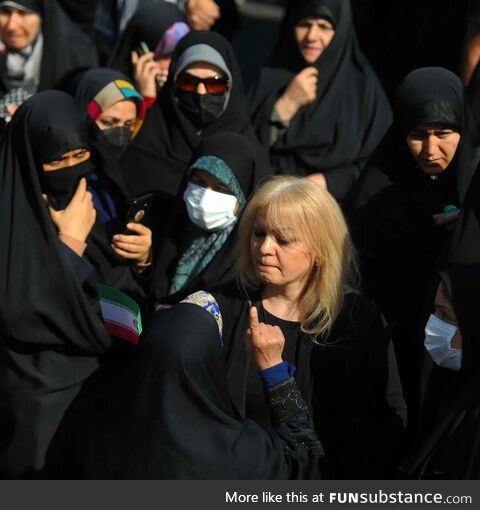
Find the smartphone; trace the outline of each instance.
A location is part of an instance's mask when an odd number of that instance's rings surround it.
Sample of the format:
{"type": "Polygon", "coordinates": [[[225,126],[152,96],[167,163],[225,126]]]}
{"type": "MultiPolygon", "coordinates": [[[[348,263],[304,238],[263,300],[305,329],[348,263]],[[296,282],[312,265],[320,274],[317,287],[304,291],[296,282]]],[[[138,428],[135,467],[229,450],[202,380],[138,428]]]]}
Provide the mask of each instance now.
{"type": "Polygon", "coordinates": [[[144,225],[148,224],[149,217],[153,204],[154,198],[154,194],[150,193],[137,197],[133,199],[129,206],[125,221],[125,226],[129,223],[140,223],[144,225]]]}
{"type": "Polygon", "coordinates": [[[151,52],[146,42],[143,41],[139,43],[139,44],[135,50],[139,56],[139,57],[151,52]]]}

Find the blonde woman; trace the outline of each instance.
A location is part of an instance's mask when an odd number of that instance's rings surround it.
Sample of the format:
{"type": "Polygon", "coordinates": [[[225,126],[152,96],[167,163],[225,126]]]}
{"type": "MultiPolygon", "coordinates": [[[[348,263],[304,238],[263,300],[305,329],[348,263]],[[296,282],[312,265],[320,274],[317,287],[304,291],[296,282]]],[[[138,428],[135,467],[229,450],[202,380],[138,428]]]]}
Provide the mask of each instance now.
{"type": "Polygon", "coordinates": [[[352,288],[354,254],[347,226],[338,204],[326,190],[308,180],[295,177],[275,177],[263,184],[254,195],[245,210],[239,229],[239,271],[237,280],[212,291],[223,318],[223,337],[229,388],[234,403],[241,415],[252,418],[262,425],[269,426],[269,410],[263,388],[275,386],[294,374],[301,393],[312,408],[317,433],[326,451],[321,475],[332,478],[377,478],[393,476],[401,447],[406,413],[390,339],[377,307],[352,288]],[[245,336],[262,335],[269,348],[255,354],[257,367],[252,366],[245,348],[245,336]],[[251,327],[258,314],[259,323],[251,327]]]}

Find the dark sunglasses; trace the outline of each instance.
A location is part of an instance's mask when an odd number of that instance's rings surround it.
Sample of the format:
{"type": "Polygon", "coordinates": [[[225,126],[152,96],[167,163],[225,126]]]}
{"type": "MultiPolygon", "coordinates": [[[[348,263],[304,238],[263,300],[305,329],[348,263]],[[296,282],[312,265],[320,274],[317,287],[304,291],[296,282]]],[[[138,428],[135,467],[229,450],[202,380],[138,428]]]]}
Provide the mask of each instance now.
{"type": "Polygon", "coordinates": [[[176,83],[177,88],[184,92],[196,92],[200,83],[204,85],[208,94],[223,94],[228,91],[230,85],[228,78],[222,75],[217,75],[207,78],[199,78],[188,73],[183,73],[178,76],[176,83]]]}

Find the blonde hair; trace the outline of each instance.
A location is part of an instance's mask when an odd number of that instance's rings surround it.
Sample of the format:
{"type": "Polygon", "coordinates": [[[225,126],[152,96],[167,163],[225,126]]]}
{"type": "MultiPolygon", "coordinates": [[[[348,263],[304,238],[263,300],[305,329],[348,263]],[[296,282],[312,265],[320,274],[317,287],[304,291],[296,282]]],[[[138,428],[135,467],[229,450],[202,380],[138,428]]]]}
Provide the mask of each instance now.
{"type": "Polygon", "coordinates": [[[347,224],[339,206],[333,197],[319,185],[299,177],[278,176],[268,180],[255,192],[244,211],[239,228],[238,270],[241,282],[258,288],[262,284],[257,279],[250,253],[250,243],[255,219],[259,210],[264,210],[267,225],[280,235],[285,231],[286,239],[291,238],[291,231],[295,232],[295,240],[305,244],[312,261],[311,276],[305,284],[298,303],[301,318],[301,331],[309,335],[315,343],[321,338],[326,338],[342,307],[344,294],[357,273],[354,252],[347,224]]]}

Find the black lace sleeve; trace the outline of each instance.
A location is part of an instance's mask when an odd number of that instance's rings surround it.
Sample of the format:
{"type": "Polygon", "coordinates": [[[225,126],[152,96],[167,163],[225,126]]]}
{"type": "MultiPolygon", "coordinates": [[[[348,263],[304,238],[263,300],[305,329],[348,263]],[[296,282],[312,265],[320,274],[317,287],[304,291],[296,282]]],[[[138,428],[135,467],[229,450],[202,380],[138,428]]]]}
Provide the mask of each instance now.
{"type": "Polygon", "coordinates": [[[293,377],[283,382],[266,390],[271,409],[272,421],[276,432],[282,441],[291,478],[320,478],[319,467],[319,461],[324,455],[324,450],[315,432],[309,409],[302,396],[293,377]]]}

